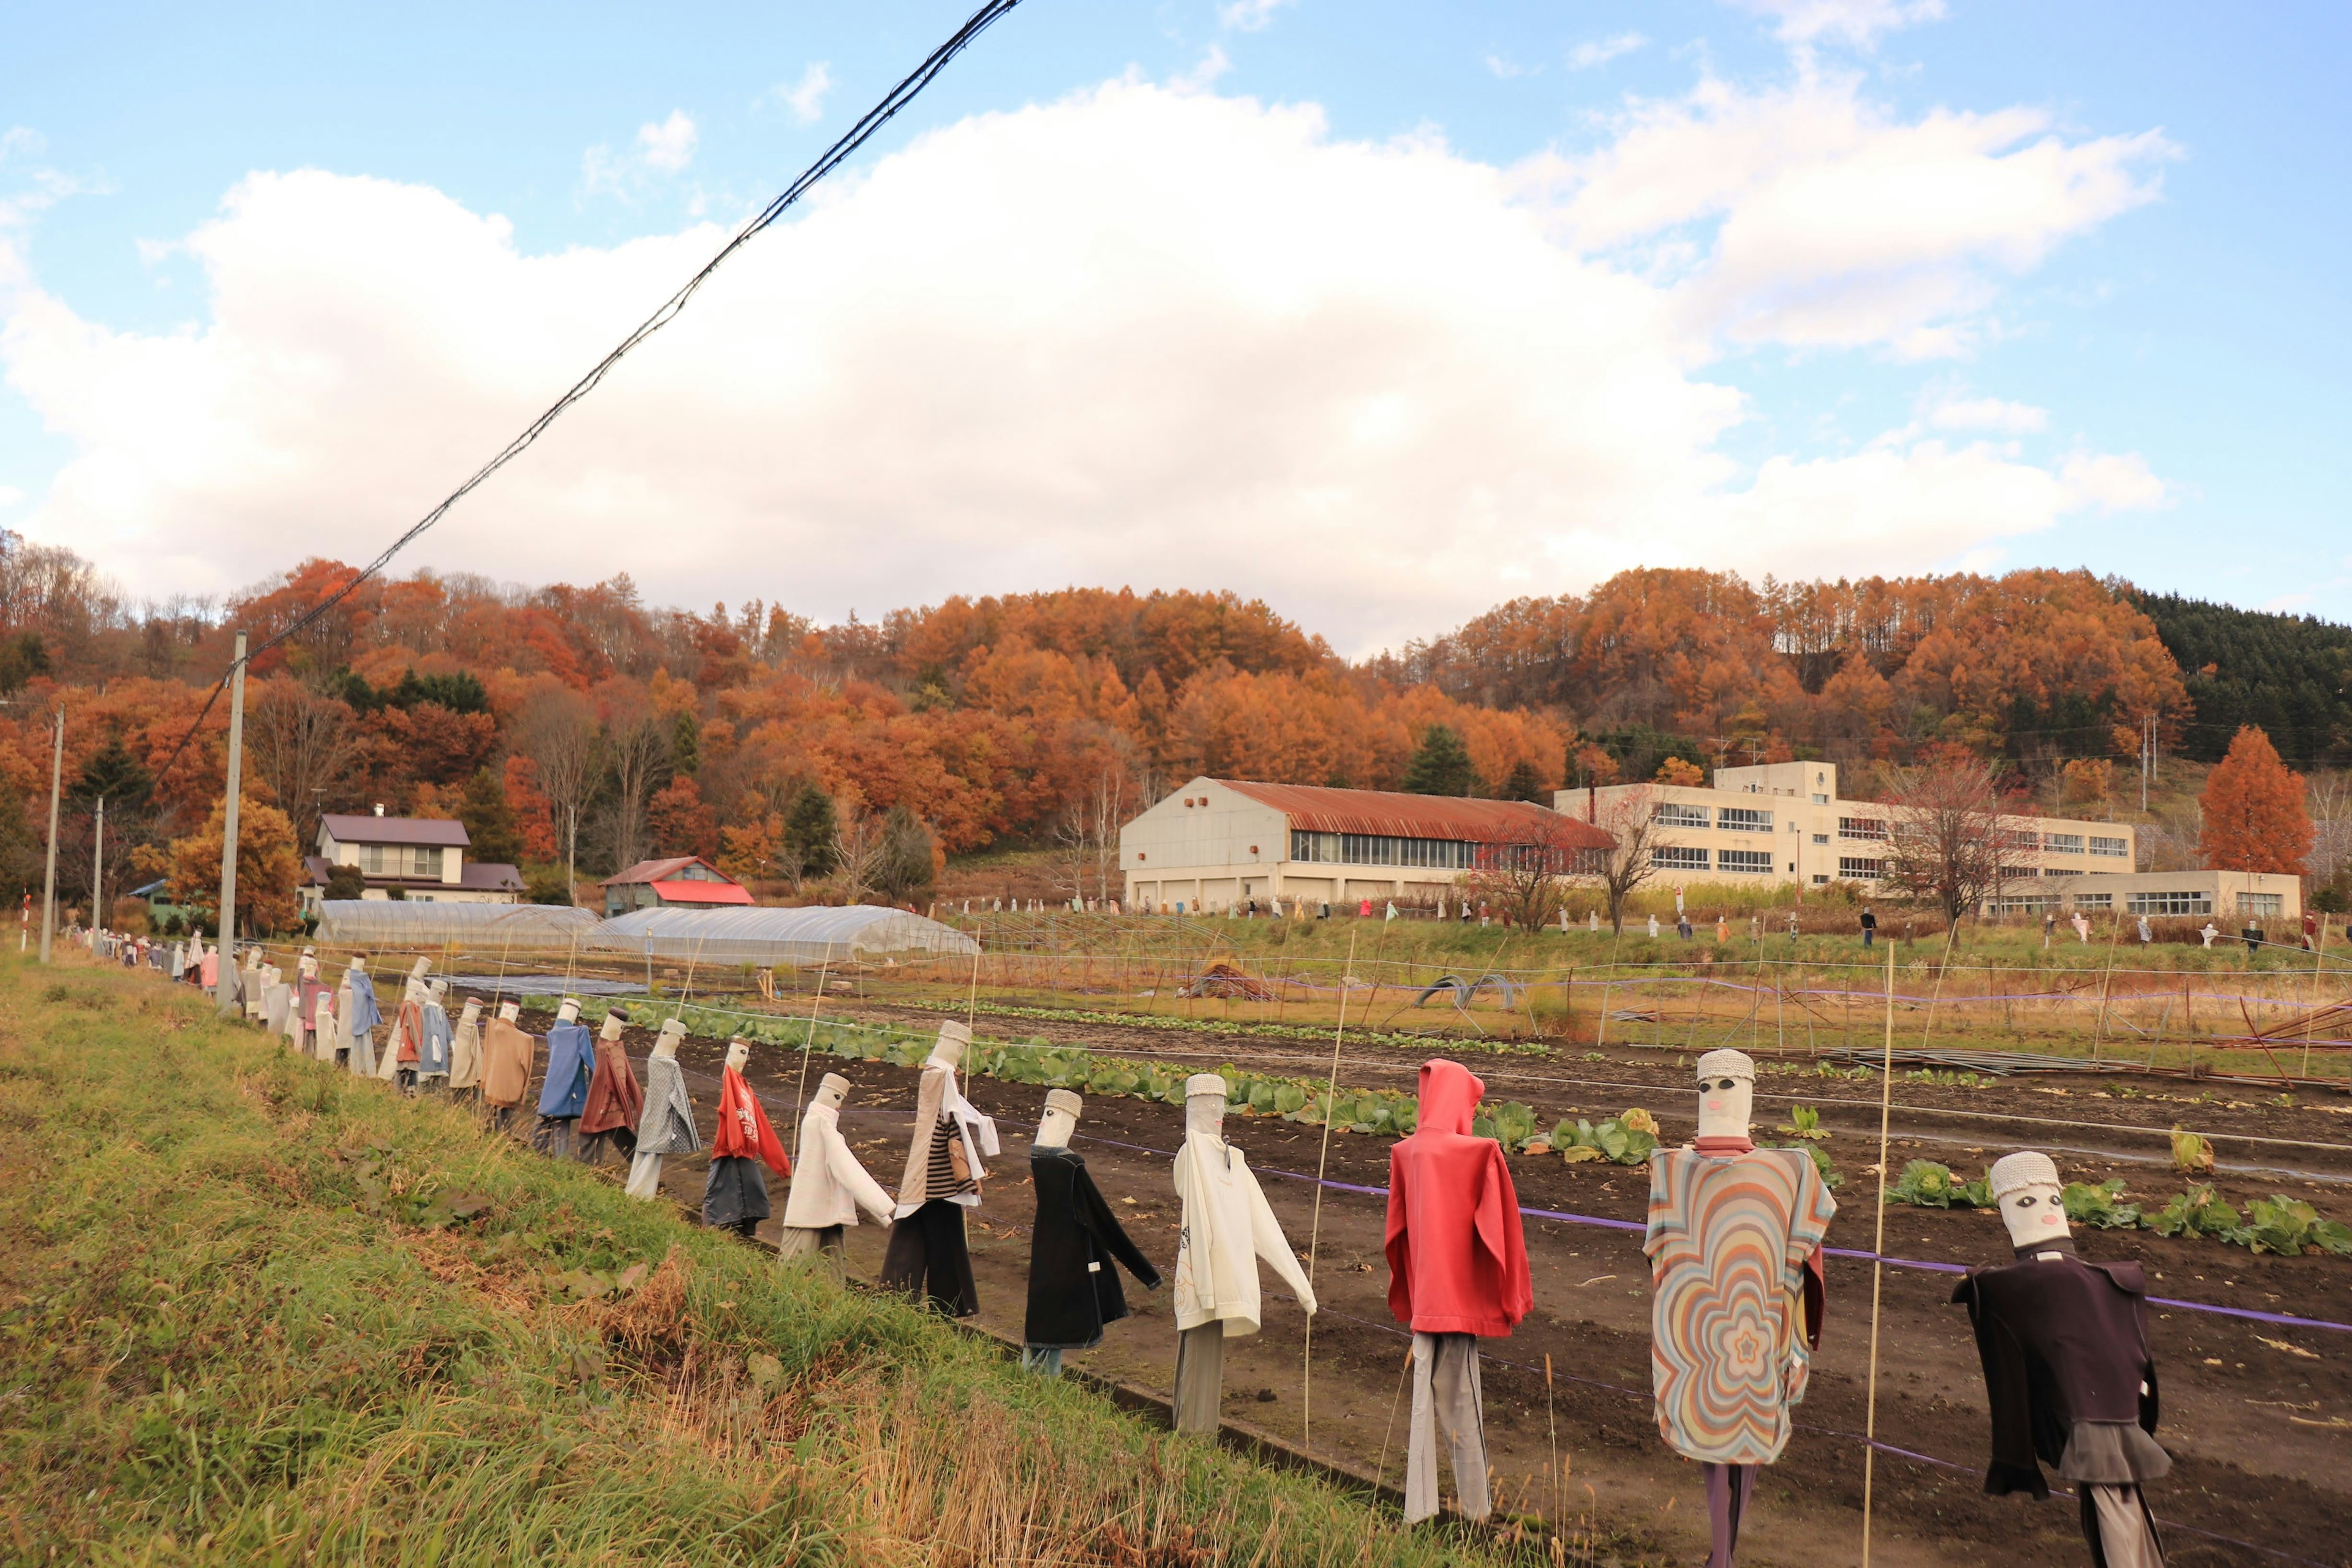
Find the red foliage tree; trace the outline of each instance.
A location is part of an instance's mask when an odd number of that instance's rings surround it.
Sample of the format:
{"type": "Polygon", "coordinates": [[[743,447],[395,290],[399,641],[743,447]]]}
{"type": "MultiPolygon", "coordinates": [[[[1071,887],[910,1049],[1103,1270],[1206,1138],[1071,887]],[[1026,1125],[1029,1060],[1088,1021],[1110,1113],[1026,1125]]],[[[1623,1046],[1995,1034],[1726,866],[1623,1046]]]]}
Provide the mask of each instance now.
{"type": "Polygon", "coordinates": [[[2239,729],[2224,758],[2210,773],[2201,801],[2200,854],[2210,868],[2244,872],[2299,874],[2314,843],[2315,830],[2305,806],[2305,779],[2285,767],[2264,731],[2251,725],[2239,729]]]}

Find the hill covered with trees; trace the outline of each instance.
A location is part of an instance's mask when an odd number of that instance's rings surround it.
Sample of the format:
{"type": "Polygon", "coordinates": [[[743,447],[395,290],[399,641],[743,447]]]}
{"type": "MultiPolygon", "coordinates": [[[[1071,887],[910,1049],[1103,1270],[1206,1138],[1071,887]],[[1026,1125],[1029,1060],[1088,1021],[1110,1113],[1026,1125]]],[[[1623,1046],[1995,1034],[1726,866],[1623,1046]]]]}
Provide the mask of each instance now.
{"type": "MultiPolygon", "coordinates": [[[[1099,853],[1123,818],[1194,773],[1377,787],[1446,786],[1538,798],[1565,782],[1652,775],[1669,756],[1702,765],[1820,755],[1862,770],[1952,745],[2007,760],[2022,777],[2105,780],[2097,760],[2133,755],[2143,716],[2155,714],[2168,747],[2218,755],[2240,713],[2259,722],[2284,681],[2294,694],[2275,733],[2291,763],[2343,758],[2345,628],[2139,595],[2125,584],[2058,571],[1782,584],[1698,571],[1637,570],[1576,595],[1515,600],[1431,641],[1351,664],[1318,635],[1238,595],[1084,588],[944,603],[827,626],[761,599],[701,612],[646,605],[628,580],[525,587],[433,572],[369,583],[254,665],[247,700],[248,787],[308,841],[322,811],[367,808],[463,816],[484,848],[543,868],[574,854],[583,878],[658,853],[704,853],[747,877],[789,879],[826,870],[844,826],[890,819],[950,855],[1011,843],[1099,853]]],[[[106,794],[114,853],[195,832],[222,790],[226,706],[215,702],[184,753],[172,755],[229,658],[229,626],[269,637],[356,574],[343,563],[308,561],[220,605],[129,605],[72,552],[0,536],[0,881],[37,884],[37,821],[48,783],[48,712],[68,709],[64,886],[87,890],[88,802],[106,794]]]]}

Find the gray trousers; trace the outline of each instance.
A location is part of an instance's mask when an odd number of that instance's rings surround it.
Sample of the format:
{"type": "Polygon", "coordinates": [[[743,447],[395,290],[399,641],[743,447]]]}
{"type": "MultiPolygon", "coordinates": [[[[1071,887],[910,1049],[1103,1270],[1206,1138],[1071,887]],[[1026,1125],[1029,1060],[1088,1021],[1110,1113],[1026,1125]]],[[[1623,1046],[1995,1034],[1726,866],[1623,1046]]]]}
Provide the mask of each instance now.
{"type": "Polygon", "coordinates": [[[845,1283],[846,1279],[843,1225],[820,1227],[803,1227],[786,1225],[781,1228],[778,1252],[782,1262],[811,1267],[830,1276],[837,1283],[845,1283]]]}
{"type": "Polygon", "coordinates": [[[1409,1436],[1404,1516],[1407,1524],[1434,1516],[1440,1508],[1436,1447],[1441,1435],[1447,1444],[1461,1514],[1471,1520],[1484,1520],[1491,1513],[1476,1336],[1465,1333],[1425,1334],[1413,1334],[1412,1401],[1409,1436]]]}
{"type": "Polygon", "coordinates": [[[1214,1436],[1221,1426],[1223,1330],[1222,1321],[1213,1321],[1193,1329],[1180,1331],[1174,1389],[1175,1429],[1180,1433],[1214,1436]]]}
{"type": "Polygon", "coordinates": [[[2084,1527],[2099,1568],[2164,1568],[2165,1560],[2156,1529],[2146,1505],[2142,1489],[2136,1484],[2116,1485],[2078,1482],[2084,1527]]]}

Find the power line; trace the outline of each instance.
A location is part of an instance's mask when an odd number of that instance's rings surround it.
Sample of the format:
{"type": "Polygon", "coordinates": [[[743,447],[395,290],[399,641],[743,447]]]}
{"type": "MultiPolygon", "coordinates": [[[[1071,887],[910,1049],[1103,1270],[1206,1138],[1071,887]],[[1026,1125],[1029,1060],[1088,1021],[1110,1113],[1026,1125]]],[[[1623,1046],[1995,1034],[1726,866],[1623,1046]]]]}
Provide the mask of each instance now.
{"type": "MultiPolygon", "coordinates": [[[[249,651],[245,663],[298,634],[383,571],[397,554],[431,528],[468,494],[531,446],[566,411],[591,393],[622,359],[676,318],[718,268],[767,227],[912,102],[960,52],[1019,4],[1021,0],[986,0],[977,11],[739,231],[701,268],[503,448],[395,540],[348,582],[249,651]]],[[[159,783],[181,756],[230,679],[226,672],[215,684],[201,712],[154,776],[159,783]]]]}

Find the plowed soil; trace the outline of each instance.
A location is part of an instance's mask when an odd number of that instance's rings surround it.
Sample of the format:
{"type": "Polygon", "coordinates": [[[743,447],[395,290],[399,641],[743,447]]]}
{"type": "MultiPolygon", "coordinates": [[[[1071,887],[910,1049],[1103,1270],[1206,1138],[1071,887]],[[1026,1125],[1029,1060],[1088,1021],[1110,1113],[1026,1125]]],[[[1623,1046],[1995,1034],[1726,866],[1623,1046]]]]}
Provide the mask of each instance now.
{"type": "MultiPolygon", "coordinates": [[[[1526,1222],[1537,1308],[1513,1336],[1482,1345],[1489,1455],[1502,1502],[1649,1543],[1649,1561],[1699,1563],[1706,1555],[1699,1474],[1659,1439],[1649,1397],[1648,1277],[1638,1232],[1532,1216],[1526,1222]]],[[[2173,1564],[2352,1563],[2352,1332],[2292,1328],[2179,1308],[2151,1309],[2171,1475],[2150,1489],[2173,1564]]],[[[2352,1129],[2327,1100],[2289,1107],[2165,1080],[2037,1078],[1974,1089],[1901,1082],[1893,1162],[1925,1156],[1971,1170],[2015,1146],[2051,1150],[2071,1180],[2120,1175],[2159,1203],[2179,1179],[2158,1169],[2165,1129],[2178,1121],[2218,1135],[2231,1201],[2288,1190],[2344,1218],[2352,1129]]],[[[1948,1274],[1887,1267],[1880,1279],[1878,1436],[1873,1487],[1873,1561],[1894,1565],[2086,1563],[2072,1502],[1983,1496],[1988,1418],[1974,1345],[1948,1274]]],[[[1387,1309],[1382,1199],[1277,1175],[1313,1176],[1323,1151],[1320,1129],[1235,1116],[1226,1135],[1247,1153],[1295,1247],[1317,1247],[1310,1447],[1396,1484],[1402,1478],[1403,1333],[1387,1309]]],[[[1795,1438],[1759,1486],[1739,1558],[1748,1565],[1859,1563],[1873,1267],[1831,1258],[1829,1322],[1795,1438]]],[[[2076,1237],[2085,1257],[2143,1260],[2157,1297],[2352,1323],[2352,1260],[2257,1256],[2214,1242],[2092,1230],[2076,1237]]],[[[1168,1170],[1183,1122],[1178,1108],[1089,1096],[1076,1147],[1144,1252],[1171,1269],[1178,1213],[1168,1170]]],[[[1005,1146],[969,1228],[985,1326],[1017,1340],[1025,1300],[1030,1201],[1025,1154],[1044,1091],[976,1078],[966,1092],[999,1122],[1005,1146]]],[[[1548,1116],[1648,1106],[1672,1142],[1691,1135],[1693,1111],[1674,1052],[1628,1051],[1597,1061],[1468,1056],[1495,1097],[1528,1100],[1548,1116]]],[[[1226,1414],[1303,1441],[1307,1318],[1269,1279],[1264,1332],[1226,1347],[1226,1414]]],[[[1878,1085],[1769,1077],[1759,1086],[1759,1123],[1786,1116],[1784,1094],[1822,1107],[1832,1155],[1849,1176],[1831,1246],[1871,1249],[1878,1085]]],[[[916,1070],[818,1057],[807,1063],[807,1082],[836,1070],[855,1086],[841,1125],[870,1171],[895,1188],[910,1131],[916,1070]]],[[[1320,1077],[1311,1044],[1005,1020],[1006,1034],[1062,1036],[1101,1048],[1320,1077]]],[[[1572,1215],[1639,1222],[1647,1194],[1645,1171],[1517,1155],[1510,1162],[1523,1206],[1572,1215]]],[[[1896,1206],[1885,1211],[1885,1255],[1971,1266],[2008,1260],[2006,1235],[1991,1215],[1896,1206]]],[[[1126,1282],[1134,1315],[1072,1363],[1166,1393],[1172,1382],[1175,1330],[1167,1297],[1126,1282]]],[[[788,1144],[797,1115],[800,1057],[762,1048],[748,1075],[788,1144]]],[[[1385,1187],[1390,1142],[1339,1133],[1328,1140],[1328,1181],[1385,1187]]],[[[1349,1084],[1410,1083],[1414,1052],[1349,1047],[1342,1076],[1349,1084]]],[[[722,1045],[698,1038],[681,1049],[707,1136],[722,1045]]],[[[698,1209],[704,1164],[698,1157],[667,1163],[664,1196],[698,1209]]],[[[878,1269],[885,1232],[863,1226],[848,1233],[851,1271],[869,1279],[878,1269]]],[[[632,1029],[631,1055],[641,1061],[651,1035],[632,1029]]]]}

